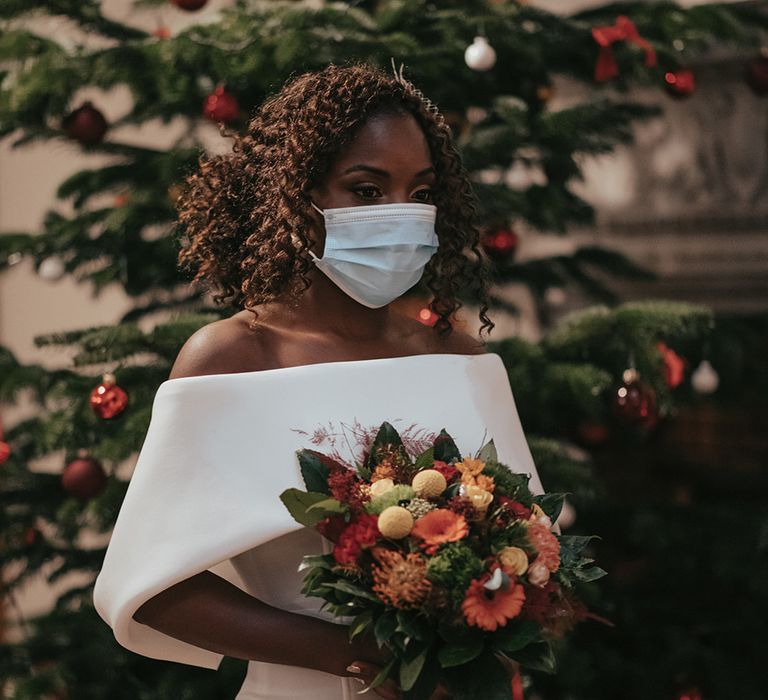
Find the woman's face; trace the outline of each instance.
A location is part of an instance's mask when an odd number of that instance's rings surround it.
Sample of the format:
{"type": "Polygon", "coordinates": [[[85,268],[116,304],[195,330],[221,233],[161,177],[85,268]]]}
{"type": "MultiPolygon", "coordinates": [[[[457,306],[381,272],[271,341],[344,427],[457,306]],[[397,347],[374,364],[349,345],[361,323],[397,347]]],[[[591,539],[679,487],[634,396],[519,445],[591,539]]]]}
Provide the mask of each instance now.
{"type": "MultiPolygon", "coordinates": [[[[426,139],[421,127],[412,115],[395,115],[388,114],[371,117],[361,128],[354,139],[342,152],[320,186],[310,191],[313,201],[320,209],[395,203],[420,203],[433,204],[432,191],[435,181],[435,176],[426,139]]],[[[322,216],[312,208],[317,218],[322,231],[322,216]]]]}

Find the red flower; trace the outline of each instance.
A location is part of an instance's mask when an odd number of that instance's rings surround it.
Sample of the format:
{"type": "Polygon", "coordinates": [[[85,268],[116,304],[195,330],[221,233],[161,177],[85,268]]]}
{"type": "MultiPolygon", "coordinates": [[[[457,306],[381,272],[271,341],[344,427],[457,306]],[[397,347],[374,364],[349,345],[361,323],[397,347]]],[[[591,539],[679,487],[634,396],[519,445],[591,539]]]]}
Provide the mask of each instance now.
{"type": "Polygon", "coordinates": [[[434,554],[442,544],[461,540],[470,533],[466,519],[461,515],[451,510],[438,508],[431,511],[417,520],[411,534],[424,541],[422,546],[428,554],[434,554]]]}
{"type": "Polygon", "coordinates": [[[504,496],[498,496],[499,505],[505,506],[509,513],[511,513],[515,519],[528,520],[531,515],[531,509],[511,498],[504,496]]]}
{"type": "Polygon", "coordinates": [[[338,541],[346,525],[345,518],[341,515],[332,515],[322,520],[315,526],[318,532],[327,539],[335,543],[338,541]]]}
{"type": "Polygon", "coordinates": [[[333,550],[334,557],[339,564],[347,565],[356,563],[362,551],[374,545],[380,536],[377,524],[377,516],[366,514],[355,517],[342,532],[333,550]]]}
{"type": "Polygon", "coordinates": [[[442,474],[446,480],[447,483],[450,483],[458,477],[459,473],[457,469],[453,465],[440,460],[434,460],[432,468],[442,474]]]}
{"type": "Polygon", "coordinates": [[[327,481],[332,497],[339,501],[348,505],[354,510],[361,510],[363,502],[367,499],[361,489],[362,483],[358,476],[351,470],[342,466],[341,468],[332,469],[329,473],[327,481]]]}

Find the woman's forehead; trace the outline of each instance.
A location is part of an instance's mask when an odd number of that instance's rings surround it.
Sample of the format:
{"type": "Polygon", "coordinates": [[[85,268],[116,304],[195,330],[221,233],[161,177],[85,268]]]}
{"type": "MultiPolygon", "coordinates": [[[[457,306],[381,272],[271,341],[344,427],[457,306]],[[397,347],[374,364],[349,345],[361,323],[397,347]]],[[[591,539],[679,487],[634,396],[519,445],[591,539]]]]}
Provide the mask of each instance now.
{"type": "Polygon", "coordinates": [[[356,164],[378,164],[386,170],[390,169],[380,164],[388,163],[395,166],[412,168],[416,172],[432,166],[427,140],[422,128],[412,115],[388,115],[372,117],[362,126],[353,139],[340,154],[333,169],[339,174],[356,164]]]}

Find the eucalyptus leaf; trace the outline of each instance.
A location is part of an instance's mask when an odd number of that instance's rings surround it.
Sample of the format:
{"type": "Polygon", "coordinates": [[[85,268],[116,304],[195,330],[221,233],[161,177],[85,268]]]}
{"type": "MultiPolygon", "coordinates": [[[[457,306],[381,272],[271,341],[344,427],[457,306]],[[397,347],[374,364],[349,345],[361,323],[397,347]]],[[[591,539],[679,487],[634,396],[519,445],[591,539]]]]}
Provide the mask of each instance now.
{"type": "Polygon", "coordinates": [[[284,490],[280,495],[280,499],[286,507],[293,518],[299,523],[308,527],[313,527],[319,522],[327,516],[321,511],[309,512],[309,508],[314,504],[327,499],[327,495],[323,493],[305,492],[294,488],[284,490]]]}

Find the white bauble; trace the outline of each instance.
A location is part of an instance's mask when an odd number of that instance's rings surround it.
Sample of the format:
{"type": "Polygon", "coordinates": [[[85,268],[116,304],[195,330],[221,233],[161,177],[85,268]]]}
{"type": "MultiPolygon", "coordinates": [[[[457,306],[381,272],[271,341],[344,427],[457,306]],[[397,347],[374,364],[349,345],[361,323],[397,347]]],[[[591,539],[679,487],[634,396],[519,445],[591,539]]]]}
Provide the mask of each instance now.
{"type": "Polygon", "coordinates": [[[55,281],[59,279],[64,275],[65,269],[63,261],[57,256],[50,256],[41,262],[38,269],[38,274],[43,278],[50,281],[55,281]]]}
{"type": "Polygon", "coordinates": [[[490,69],[495,65],[496,59],[496,52],[484,36],[476,36],[472,44],[467,47],[464,55],[466,64],[472,69],[478,71],[485,71],[490,69]]]}
{"type": "Polygon", "coordinates": [[[576,510],[567,499],[565,499],[560,513],[556,521],[561,529],[566,529],[572,526],[576,519],[576,510]]]}
{"type": "Polygon", "coordinates": [[[717,388],[719,384],[719,376],[708,360],[702,360],[691,376],[691,383],[695,391],[701,394],[709,394],[714,392],[717,388]]]}

